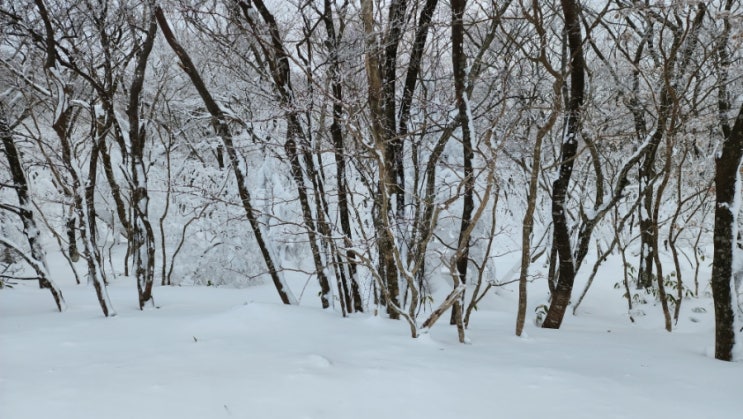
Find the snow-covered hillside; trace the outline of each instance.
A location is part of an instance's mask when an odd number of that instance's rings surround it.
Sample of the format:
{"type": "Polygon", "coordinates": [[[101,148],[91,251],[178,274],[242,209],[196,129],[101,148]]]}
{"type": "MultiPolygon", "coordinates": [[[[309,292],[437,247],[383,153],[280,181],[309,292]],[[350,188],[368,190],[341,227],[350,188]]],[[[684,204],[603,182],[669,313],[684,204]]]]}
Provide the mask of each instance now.
{"type": "Polygon", "coordinates": [[[138,310],[132,280],[120,277],[108,290],[119,315],[104,319],[91,289],[69,283],[61,285],[70,309],[58,314],[48,300],[47,292],[25,284],[0,292],[0,417],[6,419],[64,419],[313,418],[317,419],[376,418],[623,418],[739,418],[743,412],[739,385],[743,364],[718,362],[712,358],[713,316],[710,300],[688,301],[674,333],[664,332],[659,307],[646,306],[647,315],[631,324],[611,286],[598,286],[584,304],[585,315],[568,316],[562,330],[544,330],[527,323],[527,337],[518,338],[513,335],[516,299],[514,290],[502,289],[486,298],[467,332],[472,344],[459,345],[455,328],[442,323],[418,339],[411,339],[403,322],[366,314],[343,318],[337,313],[320,310],[314,297],[298,307],[280,305],[270,284],[241,289],[209,287],[156,287],[156,309],[138,310]]]}

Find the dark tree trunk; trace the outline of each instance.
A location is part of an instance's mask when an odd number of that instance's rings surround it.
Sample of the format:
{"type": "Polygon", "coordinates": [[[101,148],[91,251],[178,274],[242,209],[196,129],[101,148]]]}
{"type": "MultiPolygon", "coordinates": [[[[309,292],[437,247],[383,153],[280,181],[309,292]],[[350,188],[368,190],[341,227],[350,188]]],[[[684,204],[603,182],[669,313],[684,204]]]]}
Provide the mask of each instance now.
{"type": "Polygon", "coordinates": [[[716,49],[719,61],[717,71],[719,75],[718,84],[718,106],[721,126],[724,137],[721,151],[715,158],[715,190],[716,196],[714,238],[714,249],[711,282],[715,311],[715,358],[731,362],[736,338],[735,324],[737,292],[734,283],[733,263],[738,229],[738,214],[741,197],[740,173],[743,156],[743,103],[732,126],[726,118],[731,109],[731,99],[727,89],[728,71],[732,64],[728,49],[728,42],[731,30],[729,15],[733,1],[727,0],[725,9],[727,13],[723,19],[724,27],[716,49]]]}
{"type": "Polygon", "coordinates": [[[732,350],[735,343],[735,290],[733,278],[733,254],[735,246],[738,213],[734,203],[740,200],[740,186],[738,182],[739,172],[743,155],[743,104],[733,127],[727,130],[721,153],[715,158],[715,176],[716,198],[714,236],[714,250],[711,283],[714,301],[716,326],[715,358],[728,361],[732,360],[732,350]]]}
{"type": "MultiPolygon", "coordinates": [[[[463,158],[463,177],[464,187],[463,206],[459,237],[457,245],[461,252],[456,262],[458,275],[462,284],[466,284],[470,245],[469,238],[465,236],[465,232],[469,229],[474,208],[474,200],[473,195],[475,178],[474,180],[472,161],[474,157],[472,143],[472,131],[471,111],[466,89],[466,78],[467,59],[464,49],[464,27],[463,18],[467,0],[453,0],[451,4],[452,10],[451,34],[452,40],[452,59],[456,100],[458,111],[459,124],[462,134],[463,158]]],[[[450,324],[456,324],[458,315],[460,318],[465,294],[463,289],[459,301],[455,302],[452,308],[450,324]]]]}
{"type": "Polygon", "coordinates": [[[403,137],[397,136],[396,107],[396,87],[398,50],[405,24],[405,14],[407,6],[407,0],[393,0],[389,6],[388,31],[384,40],[384,58],[382,64],[382,104],[384,115],[384,130],[386,142],[385,153],[385,163],[392,182],[388,186],[390,190],[390,197],[394,196],[396,200],[396,217],[399,222],[404,218],[405,194],[405,188],[403,158],[404,148],[403,137]]]}
{"type": "Polygon", "coordinates": [[[394,175],[390,170],[390,161],[386,158],[389,142],[384,105],[383,71],[380,62],[383,55],[376,41],[377,33],[374,24],[374,2],[370,0],[361,0],[361,14],[366,38],[365,43],[365,69],[368,85],[368,100],[371,116],[371,128],[376,153],[385,157],[377,160],[379,172],[378,191],[374,199],[372,215],[376,232],[377,247],[379,256],[378,267],[378,280],[380,284],[379,303],[385,307],[390,319],[400,319],[398,272],[393,253],[394,239],[392,230],[394,225],[390,220],[390,199],[394,192],[390,185],[394,185],[394,175]]]}
{"type": "Polygon", "coordinates": [[[566,123],[562,139],[559,176],[553,183],[552,212],[554,235],[554,243],[559,258],[558,279],[549,309],[543,324],[544,328],[559,328],[570,300],[576,271],[571,242],[565,205],[578,144],[577,137],[580,131],[581,117],[585,86],[585,64],[583,53],[580,17],[580,6],[576,0],[561,0],[570,54],[569,62],[570,74],[570,95],[568,103],[566,123]]]}
{"type": "MultiPolygon", "coordinates": [[[[404,139],[408,136],[410,115],[413,97],[420,75],[423,55],[433,15],[439,0],[426,0],[425,4],[420,13],[415,33],[412,49],[406,74],[399,109],[398,138],[404,139]]],[[[413,230],[411,234],[410,247],[418,249],[424,246],[417,242],[417,238],[427,236],[425,224],[431,219],[420,219],[423,208],[423,215],[432,215],[432,211],[425,212],[426,203],[421,203],[421,198],[413,201],[415,212],[413,230]]],[[[424,299],[426,295],[425,285],[425,263],[419,263],[425,261],[425,252],[408,256],[419,267],[416,272],[416,278],[420,292],[420,298],[424,299]]],[[[413,181],[414,191],[418,188],[420,176],[419,163],[417,159],[417,147],[413,144],[412,154],[415,173],[413,181]]],[[[431,170],[435,170],[435,164],[431,170]]],[[[418,253],[417,250],[411,253],[418,253]]]]}
{"type": "Polygon", "coordinates": [[[78,262],[80,255],[77,246],[76,221],[77,221],[73,214],[70,214],[66,221],[65,226],[67,232],[68,246],[68,255],[72,262],[78,262]]]}
{"type": "Polygon", "coordinates": [[[380,76],[378,110],[375,114],[378,121],[378,133],[383,144],[383,161],[385,176],[380,176],[379,189],[379,196],[385,195],[385,198],[374,200],[378,211],[387,211],[385,215],[379,214],[378,218],[385,217],[389,220],[388,224],[377,219],[380,266],[379,270],[386,284],[387,292],[382,294],[382,303],[386,306],[388,315],[395,320],[400,316],[394,307],[399,306],[400,288],[400,276],[392,249],[396,245],[392,231],[381,231],[386,229],[399,230],[404,210],[404,175],[402,163],[404,149],[402,137],[397,136],[396,103],[397,54],[405,23],[405,13],[407,6],[407,0],[392,0],[388,7],[388,29],[383,39],[383,54],[380,50],[379,75],[380,76]],[[396,204],[393,210],[392,203],[393,196],[396,204]]]}
{"type": "MultiPolygon", "coordinates": [[[[549,116],[546,123],[537,130],[533,152],[527,199],[527,204],[522,223],[522,242],[519,281],[519,296],[515,332],[517,336],[521,336],[525,324],[527,305],[527,288],[528,272],[532,257],[532,238],[535,212],[537,203],[538,185],[541,170],[542,148],[543,140],[557,121],[559,110],[556,106],[549,116]]],[[[555,97],[559,97],[561,86],[560,80],[556,80],[553,87],[555,97]]],[[[553,270],[548,279],[550,286],[550,292],[555,293],[551,278],[555,275],[553,270]]],[[[551,258],[556,258],[556,252],[554,244],[551,258]]],[[[550,263],[550,267],[554,268],[555,263],[550,263]]]]}
{"type": "Polygon", "coordinates": [[[123,230],[128,238],[132,228],[129,218],[126,202],[122,196],[121,187],[115,177],[113,165],[111,160],[111,156],[106,143],[106,139],[110,130],[115,125],[113,122],[113,115],[105,117],[105,122],[100,124],[97,134],[99,136],[98,143],[98,148],[105,178],[109,186],[114,203],[117,218],[121,224],[123,230]]]}
{"type": "MultiPolygon", "coordinates": [[[[643,196],[643,200],[640,210],[640,235],[641,241],[640,264],[638,272],[638,288],[651,288],[654,279],[653,268],[658,248],[653,243],[657,241],[657,214],[653,213],[653,199],[654,191],[653,184],[656,174],[654,167],[658,146],[668,130],[672,130],[677,122],[677,116],[674,111],[674,107],[680,100],[678,91],[679,81],[684,74],[689,71],[688,67],[691,61],[692,55],[699,41],[698,34],[707,10],[704,3],[700,2],[697,7],[697,12],[686,34],[680,26],[671,27],[673,34],[673,39],[669,54],[663,70],[663,76],[658,115],[657,127],[650,140],[650,146],[644,157],[639,173],[640,181],[640,192],[643,196]]],[[[644,129],[644,120],[636,103],[631,102],[630,108],[634,116],[636,131],[640,134],[644,129]]],[[[663,278],[657,278],[659,282],[663,278]]]]}
{"type": "Polygon", "coordinates": [[[406,75],[400,107],[398,129],[398,138],[404,138],[408,133],[408,125],[413,97],[420,74],[422,59],[433,14],[438,4],[438,0],[427,0],[422,10],[419,18],[412,50],[406,75]]]}
{"type": "MultiPolygon", "coordinates": [[[[85,226],[83,230],[86,233],[83,239],[87,241],[85,258],[87,262],[89,279],[93,284],[100,305],[105,317],[116,315],[111,308],[107,293],[106,287],[108,284],[107,278],[103,269],[103,259],[97,241],[97,229],[95,203],[95,193],[98,165],[101,143],[105,141],[103,137],[95,135],[88,168],[87,182],[84,188],[84,194],[85,202],[81,219],[85,226]]],[[[93,125],[97,124],[97,121],[93,121],[93,125]]]]}
{"type": "MultiPolygon", "coordinates": [[[[654,188],[652,184],[656,175],[654,166],[658,141],[652,141],[656,146],[649,150],[640,167],[639,176],[640,190],[643,197],[642,202],[639,208],[640,250],[640,261],[638,270],[637,289],[652,289],[654,277],[653,273],[655,253],[657,252],[653,245],[655,241],[653,219],[654,221],[653,204],[654,188]]],[[[658,130],[656,134],[662,136],[662,131],[658,130]]]]}
{"type": "Polygon", "coordinates": [[[130,247],[134,257],[134,268],[137,284],[139,308],[143,309],[146,303],[153,301],[152,294],[155,271],[155,238],[148,214],[148,208],[149,198],[147,184],[147,174],[144,162],[144,152],[146,144],[146,137],[145,128],[141,125],[139,115],[141,98],[148,58],[153,46],[157,30],[157,21],[151,16],[148,30],[144,42],[138,55],[134,76],[131,86],[127,114],[129,122],[130,158],[130,171],[129,176],[133,217],[129,239],[130,247]]]}
{"type": "MultiPolygon", "coordinates": [[[[60,142],[61,150],[62,162],[69,176],[67,179],[70,187],[66,189],[69,191],[69,197],[72,201],[70,213],[66,222],[67,235],[68,239],[68,251],[70,259],[74,262],[79,261],[80,254],[77,245],[77,228],[82,227],[79,215],[82,208],[82,197],[79,192],[80,188],[80,182],[78,174],[72,167],[72,152],[68,137],[73,111],[72,106],[66,106],[66,102],[58,105],[63,109],[59,113],[59,117],[54,121],[52,126],[60,142]]],[[[61,84],[61,82],[55,78],[53,74],[49,74],[51,80],[56,84],[61,84]]],[[[61,90],[65,95],[70,93],[63,86],[61,90]]]]}

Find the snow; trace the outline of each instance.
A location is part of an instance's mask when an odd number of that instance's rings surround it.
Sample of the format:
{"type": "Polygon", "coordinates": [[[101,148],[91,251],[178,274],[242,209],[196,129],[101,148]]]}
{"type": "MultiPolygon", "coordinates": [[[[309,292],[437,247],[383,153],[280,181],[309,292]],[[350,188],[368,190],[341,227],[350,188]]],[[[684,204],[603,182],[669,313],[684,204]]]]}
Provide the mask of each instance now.
{"type": "Polygon", "coordinates": [[[154,294],[158,309],[138,310],[134,281],[120,275],[108,289],[119,316],[103,319],[92,288],[59,281],[70,308],[64,313],[56,313],[47,292],[24,282],[0,293],[0,418],[125,418],[324,418],[532,418],[548,416],[555,418],[739,418],[743,407],[738,384],[743,370],[743,364],[715,361],[708,353],[713,345],[713,310],[709,299],[694,300],[683,306],[681,322],[673,333],[663,332],[659,308],[645,307],[651,314],[634,324],[627,320],[622,301],[611,286],[597,287],[576,316],[569,316],[562,330],[543,330],[528,322],[525,332],[528,338],[514,336],[516,292],[503,288],[482,301],[468,331],[469,345],[458,344],[456,329],[441,322],[417,339],[410,339],[405,321],[394,321],[366,314],[344,318],[337,312],[320,310],[315,298],[303,300],[301,306],[280,305],[270,282],[245,289],[205,287],[157,287],[154,294]]]}

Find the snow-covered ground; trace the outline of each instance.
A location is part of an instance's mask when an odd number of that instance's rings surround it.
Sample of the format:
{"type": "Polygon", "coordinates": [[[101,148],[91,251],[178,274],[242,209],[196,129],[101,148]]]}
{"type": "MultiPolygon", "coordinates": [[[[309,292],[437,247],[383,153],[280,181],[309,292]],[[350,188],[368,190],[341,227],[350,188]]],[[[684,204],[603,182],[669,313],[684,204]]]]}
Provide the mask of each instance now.
{"type": "Polygon", "coordinates": [[[283,307],[269,284],[240,289],[207,287],[159,287],[154,291],[158,309],[137,310],[135,285],[128,279],[119,277],[109,289],[118,316],[103,319],[91,288],[67,283],[60,283],[70,309],[58,314],[48,293],[28,283],[0,291],[0,419],[95,419],[338,418],[628,418],[743,418],[743,396],[740,385],[743,363],[724,363],[709,357],[713,343],[713,313],[710,300],[687,300],[679,324],[673,333],[664,332],[659,308],[648,304],[641,308],[648,313],[633,324],[627,319],[620,293],[609,284],[597,284],[576,317],[569,313],[561,330],[542,330],[529,323],[526,338],[513,335],[516,296],[512,289],[500,289],[487,297],[473,316],[468,334],[472,344],[457,344],[456,331],[442,319],[427,336],[411,340],[405,323],[365,314],[343,319],[337,312],[319,310],[307,290],[305,306],[283,307]]]}

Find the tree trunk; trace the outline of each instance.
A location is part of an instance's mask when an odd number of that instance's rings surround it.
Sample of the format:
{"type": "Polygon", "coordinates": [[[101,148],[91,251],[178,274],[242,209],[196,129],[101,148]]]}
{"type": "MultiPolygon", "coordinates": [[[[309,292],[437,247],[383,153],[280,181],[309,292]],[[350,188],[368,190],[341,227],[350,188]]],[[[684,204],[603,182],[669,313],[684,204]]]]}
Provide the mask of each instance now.
{"type": "Polygon", "coordinates": [[[743,154],[743,104],[733,126],[728,130],[721,151],[715,159],[715,177],[716,199],[714,233],[714,250],[711,283],[714,301],[716,326],[715,355],[716,359],[732,361],[732,350],[735,343],[735,323],[736,293],[733,276],[733,266],[740,199],[740,171],[743,154]]]}
{"type": "Polygon", "coordinates": [[[147,173],[144,161],[144,152],[146,143],[145,128],[141,123],[139,118],[141,95],[144,83],[148,58],[153,46],[157,30],[157,21],[151,15],[147,34],[138,56],[133,80],[131,86],[127,114],[129,122],[130,170],[129,176],[133,217],[129,239],[130,246],[134,257],[134,268],[137,284],[139,308],[143,309],[147,302],[153,302],[152,294],[155,272],[155,238],[148,214],[149,199],[147,181],[147,173]]]}
{"type": "MultiPolygon", "coordinates": [[[[87,182],[79,193],[84,196],[84,203],[81,210],[80,219],[84,226],[82,230],[85,243],[85,257],[88,267],[88,279],[93,285],[104,316],[108,317],[115,315],[110,302],[107,291],[108,281],[103,266],[103,261],[97,241],[97,229],[95,203],[95,192],[97,176],[97,167],[101,144],[105,139],[95,134],[88,167],[87,182]]],[[[91,116],[96,115],[91,104],[91,116]]],[[[93,124],[98,124],[94,119],[93,124]]]]}
{"type": "Polygon", "coordinates": [[[389,6],[388,21],[388,29],[383,40],[384,50],[383,59],[381,63],[382,91],[383,130],[385,141],[385,156],[384,161],[391,182],[387,184],[390,198],[395,197],[396,221],[401,222],[404,217],[405,195],[405,187],[403,158],[404,148],[403,137],[397,136],[396,103],[397,62],[399,45],[404,31],[407,0],[392,0],[389,6]]]}
{"type": "Polygon", "coordinates": [[[464,49],[464,25],[463,18],[467,0],[452,0],[451,5],[452,9],[451,28],[452,50],[452,60],[456,100],[458,112],[459,125],[462,133],[463,159],[463,180],[464,186],[463,205],[459,236],[457,244],[462,250],[456,263],[459,279],[465,286],[458,301],[453,306],[450,324],[457,324],[457,316],[461,317],[461,312],[465,296],[470,245],[469,237],[465,237],[465,233],[469,228],[474,208],[474,200],[473,195],[475,182],[472,163],[474,156],[472,141],[474,121],[470,120],[472,114],[466,89],[467,71],[467,59],[464,49]]]}
{"type": "Polygon", "coordinates": [[[573,255],[566,210],[565,206],[568,188],[571,177],[578,144],[577,137],[580,131],[582,107],[584,98],[585,82],[585,63],[583,55],[580,15],[580,5],[574,0],[561,0],[570,54],[569,62],[570,74],[570,95],[566,110],[567,114],[561,148],[559,177],[553,182],[552,214],[554,233],[554,241],[559,259],[559,271],[558,280],[547,315],[542,326],[548,328],[559,328],[569,304],[576,272],[576,267],[573,255]]]}
{"type": "MultiPolygon", "coordinates": [[[[519,294],[515,334],[521,337],[525,323],[527,304],[527,290],[528,272],[531,261],[531,241],[533,232],[534,214],[536,207],[538,188],[538,183],[541,170],[542,148],[543,139],[547,135],[554,125],[560,111],[559,101],[555,101],[557,102],[545,125],[539,128],[536,137],[535,144],[533,150],[532,161],[527,200],[527,207],[524,214],[522,226],[521,260],[519,282],[519,294]]],[[[562,83],[558,80],[553,84],[553,90],[556,98],[558,98],[562,83]]]]}
{"type": "Polygon", "coordinates": [[[368,85],[368,103],[371,111],[372,133],[376,154],[383,157],[378,159],[379,173],[378,191],[374,201],[374,222],[377,233],[377,246],[379,255],[378,268],[380,275],[381,284],[386,290],[380,293],[380,303],[384,305],[390,318],[399,320],[399,292],[398,273],[394,258],[392,246],[395,246],[389,214],[390,210],[390,199],[393,194],[394,176],[390,169],[392,167],[388,158],[388,145],[387,128],[385,124],[386,119],[383,102],[384,94],[380,60],[381,53],[376,42],[378,36],[374,27],[374,2],[370,0],[361,0],[361,16],[366,37],[365,52],[365,69],[368,85]]]}
{"type": "MultiPolygon", "coordinates": [[[[348,184],[346,174],[346,152],[344,136],[342,131],[343,117],[343,93],[339,55],[339,41],[336,32],[330,0],[324,0],[324,11],[322,17],[327,33],[331,57],[329,70],[331,79],[332,107],[333,120],[330,127],[330,133],[334,149],[334,156],[336,164],[336,175],[338,187],[338,210],[341,227],[344,237],[343,246],[348,248],[352,247],[352,233],[350,221],[351,217],[348,202],[348,184]]],[[[345,262],[341,264],[341,270],[347,268],[347,273],[342,280],[347,289],[349,281],[351,290],[346,306],[348,311],[363,312],[363,301],[361,297],[357,270],[358,270],[353,251],[349,249],[345,253],[345,262]]]]}
{"type": "Polygon", "coordinates": [[[716,197],[714,235],[714,249],[712,267],[711,282],[715,311],[715,359],[731,361],[736,340],[735,313],[737,306],[737,291],[735,287],[733,264],[738,228],[738,218],[741,201],[741,162],[743,158],[743,103],[739,111],[732,127],[726,117],[731,109],[731,99],[727,90],[728,71],[732,63],[728,51],[728,42],[731,30],[729,15],[733,1],[729,0],[725,3],[728,14],[723,17],[724,28],[716,49],[719,60],[717,71],[719,76],[718,85],[718,104],[720,123],[724,137],[721,149],[715,157],[715,189],[716,197]]]}
{"type": "Polygon", "coordinates": [[[61,291],[49,276],[45,254],[40,242],[40,232],[36,224],[31,207],[31,203],[28,193],[28,185],[21,161],[21,156],[16,147],[10,126],[6,119],[5,112],[5,105],[0,103],[0,135],[11,174],[14,188],[18,199],[18,214],[23,224],[23,233],[27,240],[30,248],[30,259],[38,275],[40,288],[49,288],[59,311],[64,310],[65,304],[61,291]]]}

